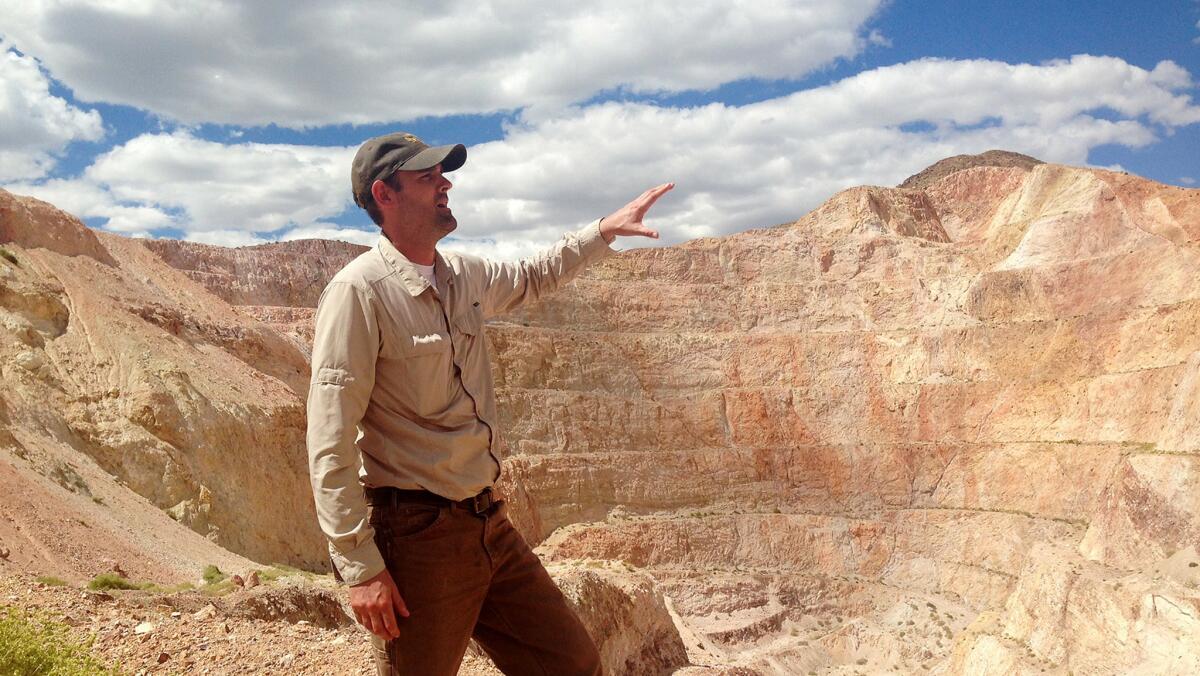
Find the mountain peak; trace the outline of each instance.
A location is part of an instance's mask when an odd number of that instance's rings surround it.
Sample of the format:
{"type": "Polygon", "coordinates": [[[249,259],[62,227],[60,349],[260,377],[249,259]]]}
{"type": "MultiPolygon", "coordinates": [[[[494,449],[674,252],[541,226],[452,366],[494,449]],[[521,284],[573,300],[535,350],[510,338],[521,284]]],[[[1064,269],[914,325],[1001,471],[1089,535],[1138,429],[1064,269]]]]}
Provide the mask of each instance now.
{"type": "Polygon", "coordinates": [[[905,180],[897,187],[917,189],[923,188],[952,173],[966,169],[981,166],[1031,168],[1044,162],[1030,156],[1010,151],[995,149],[973,155],[967,154],[952,156],[941,160],[905,180]]]}

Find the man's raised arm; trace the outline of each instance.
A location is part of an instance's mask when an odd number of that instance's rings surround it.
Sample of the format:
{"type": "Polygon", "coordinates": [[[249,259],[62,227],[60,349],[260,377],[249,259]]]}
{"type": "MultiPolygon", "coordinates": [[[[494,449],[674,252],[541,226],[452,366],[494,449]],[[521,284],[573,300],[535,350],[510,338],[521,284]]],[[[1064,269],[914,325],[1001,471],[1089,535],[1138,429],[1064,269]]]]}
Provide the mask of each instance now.
{"type": "Polygon", "coordinates": [[[618,210],[577,232],[570,233],[548,250],[533,257],[514,262],[485,261],[485,271],[483,295],[485,317],[503,314],[527,301],[536,299],[555,290],[575,277],[587,265],[613,252],[608,246],[619,236],[640,236],[658,239],[658,233],[643,224],[643,218],[651,206],[664,194],[674,187],[674,183],[667,183],[650,189],[618,210]]]}

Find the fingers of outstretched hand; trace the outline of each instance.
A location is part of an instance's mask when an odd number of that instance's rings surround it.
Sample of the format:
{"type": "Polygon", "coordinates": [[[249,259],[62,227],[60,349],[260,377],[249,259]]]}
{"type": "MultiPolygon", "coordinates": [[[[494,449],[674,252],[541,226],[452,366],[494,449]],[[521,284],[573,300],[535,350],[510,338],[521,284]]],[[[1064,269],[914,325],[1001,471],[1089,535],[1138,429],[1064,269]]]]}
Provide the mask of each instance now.
{"type": "Polygon", "coordinates": [[[652,204],[664,194],[669,191],[674,187],[673,183],[666,183],[647,190],[643,197],[643,201],[648,204],[652,204]]]}
{"type": "Polygon", "coordinates": [[[601,220],[601,232],[607,241],[611,243],[614,236],[642,236],[657,239],[660,233],[645,226],[642,221],[647,211],[661,196],[674,187],[674,183],[667,183],[649,189],[617,211],[601,220]]]}
{"type": "Polygon", "coordinates": [[[639,220],[659,198],[674,187],[674,183],[666,183],[649,189],[640,196],[634,202],[634,208],[639,220]]]}
{"type": "Polygon", "coordinates": [[[644,226],[642,223],[639,222],[632,225],[630,229],[630,234],[639,235],[657,239],[659,235],[657,231],[651,229],[644,226]]]}

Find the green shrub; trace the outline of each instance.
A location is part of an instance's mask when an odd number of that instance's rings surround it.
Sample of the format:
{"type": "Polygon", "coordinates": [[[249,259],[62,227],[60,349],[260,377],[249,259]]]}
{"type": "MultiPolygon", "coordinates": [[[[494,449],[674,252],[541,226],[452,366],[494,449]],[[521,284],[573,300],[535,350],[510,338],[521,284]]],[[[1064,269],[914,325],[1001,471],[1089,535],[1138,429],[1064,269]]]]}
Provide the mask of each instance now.
{"type": "Polygon", "coordinates": [[[127,590],[142,589],[146,585],[141,585],[132,582],[114,572],[106,572],[98,575],[87,584],[88,588],[94,590],[127,590]]]}
{"type": "Polygon", "coordinates": [[[60,578],[53,576],[38,576],[35,581],[47,586],[67,586],[68,583],[60,578]]]}
{"type": "Polygon", "coordinates": [[[92,494],[90,488],[82,477],[75,469],[66,463],[57,460],[50,470],[49,477],[61,486],[69,491],[81,494],[90,497],[92,494]]]}
{"type": "Polygon", "coordinates": [[[170,585],[161,585],[151,582],[141,584],[139,588],[145,591],[162,594],[173,594],[185,591],[191,591],[196,589],[195,585],[188,582],[178,583],[170,585]]]}
{"type": "Polygon", "coordinates": [[[306,570],[301,569],[285,564],[276,562],[271,564],[270,568],[264,569],[257,569],[260,581],[264,583],[273,582],[281,578],[292,576],[298,576],[311,581],[330,577],[330,574],[321,574],[306,570]]]}
{"type": "Polygon", "coordinates": [[[115,676],[119,673],[88,653],[94,638],[89,636],[82,641],[75,635],[76,631],[66,625],[10,607],[0,607],[0,674],[72,676],[87,676],[98,674],[115,676]]]}
{"type": "Polygon", "coordinates": [[[199,589],[200,594],[209,597],[216,597],[225,595],[234,591],[238,588],[233,584],[232,580],[228,579],[212,584],[207,584],[199,589]]]}
{"type": "Polygon", "coordinates": [[[7,248],[0,247],[0,258],[3,258],[15,265],[19,265],[19,262],[15,255],[6,249],[7,248]]]}
{"type": "Polygon", "coordinates": [[[215,565],[211,564],[205,566],[202,573],[202,577],[206,584],[213,585],[221,582],[227,579],[228,576],[224,573],[215,565]]]}
{"type": "Polygon", "coordinates": [[[293,574],[292,571],[287,570],[275,563],[271,568],[265,569],[256,569],[261,582],[266,583],[273,582],[283,577],[293,574]]]}

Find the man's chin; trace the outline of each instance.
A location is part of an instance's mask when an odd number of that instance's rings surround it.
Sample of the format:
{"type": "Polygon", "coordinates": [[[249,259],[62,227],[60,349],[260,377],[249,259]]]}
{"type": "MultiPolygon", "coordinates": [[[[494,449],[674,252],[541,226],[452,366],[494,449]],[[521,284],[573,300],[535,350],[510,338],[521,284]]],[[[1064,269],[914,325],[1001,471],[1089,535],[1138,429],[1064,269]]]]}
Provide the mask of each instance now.
{"type": "Polygon", "coordinates": [[[447,233],[454,231],[457,226],[457,219],[451,214],[443,214],[438,217],[438,226],[447,233]]]}

